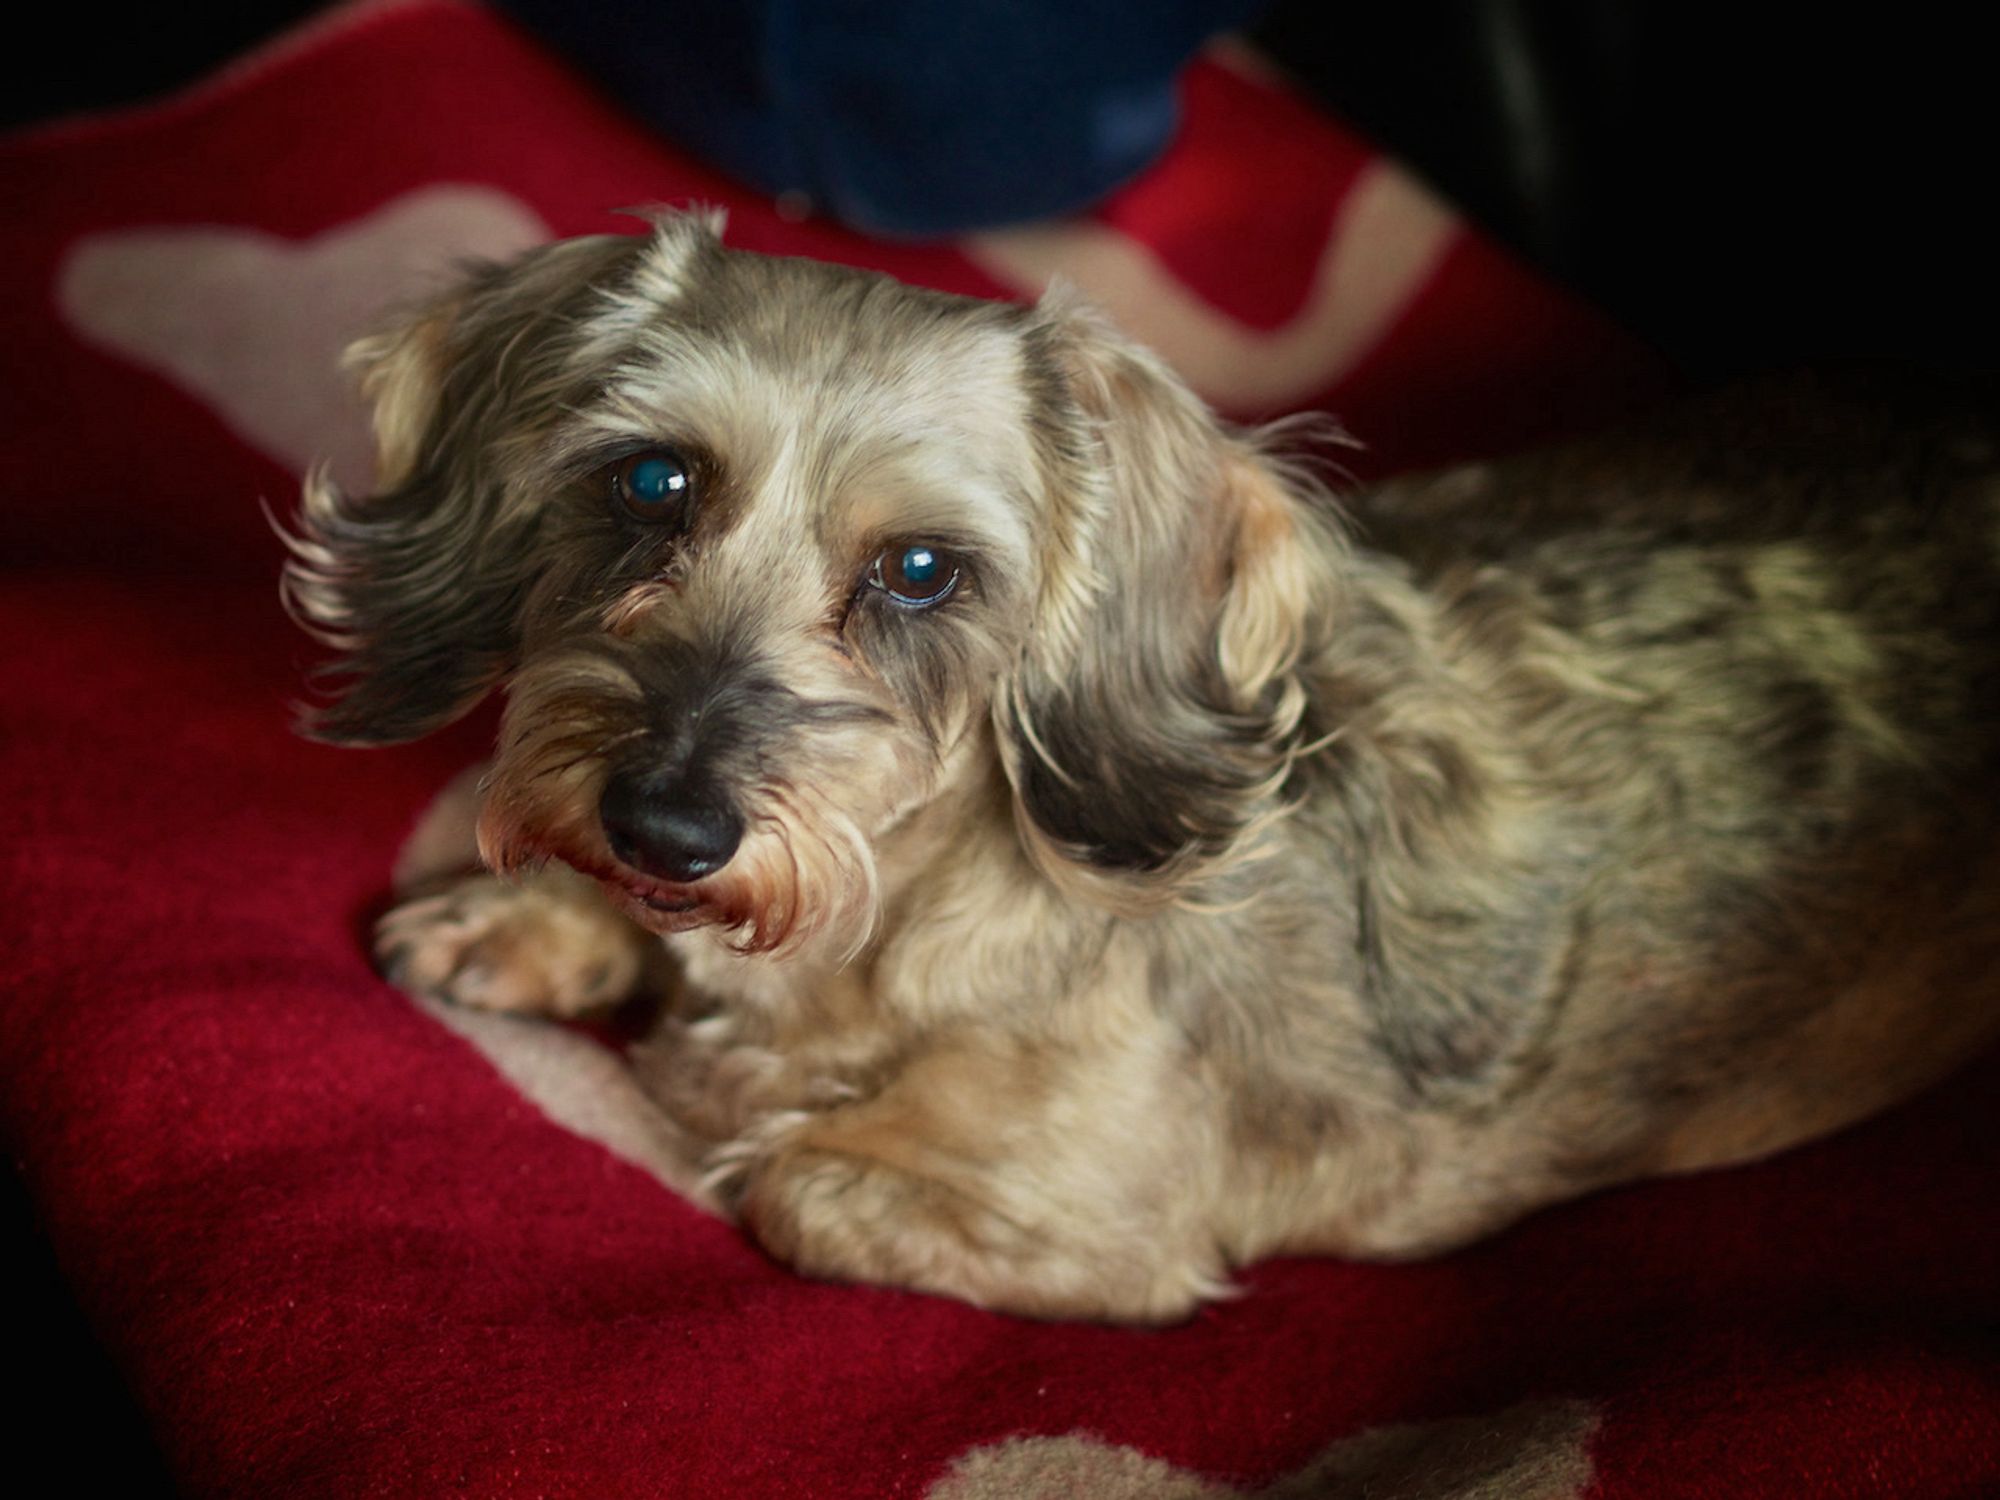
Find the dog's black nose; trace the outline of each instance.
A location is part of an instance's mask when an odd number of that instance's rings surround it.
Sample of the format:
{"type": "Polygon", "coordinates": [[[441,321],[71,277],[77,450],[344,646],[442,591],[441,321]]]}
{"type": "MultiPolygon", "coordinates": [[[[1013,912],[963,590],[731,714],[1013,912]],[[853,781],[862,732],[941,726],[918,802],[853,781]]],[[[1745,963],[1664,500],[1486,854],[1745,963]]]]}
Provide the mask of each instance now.
{"type": "Polygon", "coordinates": [[[613,773],[600,799],[600,821],[614,856],[636,869],[674,882],[692,882],[723,868],[737,849],[743,830],[741,818],[727,799],[689,776],[634,769],[613,773]]]}

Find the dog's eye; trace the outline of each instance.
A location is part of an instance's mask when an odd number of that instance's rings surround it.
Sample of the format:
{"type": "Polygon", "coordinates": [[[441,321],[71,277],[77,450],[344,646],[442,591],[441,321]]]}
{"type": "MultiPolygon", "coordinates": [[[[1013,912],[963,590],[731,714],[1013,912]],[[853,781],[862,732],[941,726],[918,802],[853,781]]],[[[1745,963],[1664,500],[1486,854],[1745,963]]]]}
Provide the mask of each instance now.
{"type": "Polygon", "coordinates": [[[688,463],[672,449],[659,448],[640,451],[620,461],[612,471],[612,499],[627,515],[652,525],[682,520],[694,486],[688,463]]]}
{"type": "Polygon", "coordinates": [[[925,608],[939,603],[954,591],[961,578],[961,566],[951,553],[921,543],[896,545],[886,549],[873,560],[867,582],[898,604],[908,608],[925,608]]]}

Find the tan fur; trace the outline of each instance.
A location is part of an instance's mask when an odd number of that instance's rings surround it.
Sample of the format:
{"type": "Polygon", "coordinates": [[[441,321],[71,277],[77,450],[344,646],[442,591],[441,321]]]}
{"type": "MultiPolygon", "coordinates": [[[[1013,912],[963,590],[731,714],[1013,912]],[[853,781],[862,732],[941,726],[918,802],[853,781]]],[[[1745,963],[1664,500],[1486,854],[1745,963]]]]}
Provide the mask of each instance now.
{"type": "Polygon", "coordinates": [[[1355,499],[1353,533],[1275,437],[1225,430],[1156,358],[1062,300],[1026,310],[941,297],[840,268],[727,253],[702,224],[668,218],[649,240],[575,242],[493,271],[371,345],[386,489],[362,501],[313,482],[286,587],[294,611],[345,654],[346,687],[313,727],[364,742],[426,733],[501,684],[508,701],[492,772],[460,784],[415,839],[378,951],[405,987],[472,1006],[573,1015],[636,987],[668,992],[631,1064],[720,1201],[775,1253],[813,1274],[901,1283],[1035,1315],[1162,1321],[1226,1290],[1229,1266],[1279,1251],[1430,1254],[1598,1185],[1773,1151],[1901,1096],[1995,1034],[1995,765],[2000,745],[2000,511],[1981,423],[1792,387],[1554,456],[1405,482],[1355,499]],[[660,525],[619,508],[619,463],[671,449],[693,496],[660,525]],[[894,603],[872,570],[915,542],[946,549],[959,581],[931,608],[894,603]],[[729,822],[723,858],[696,870],[655,817],[729,822]],[[474,812],[489,876],[463,874],[474,812]]]}

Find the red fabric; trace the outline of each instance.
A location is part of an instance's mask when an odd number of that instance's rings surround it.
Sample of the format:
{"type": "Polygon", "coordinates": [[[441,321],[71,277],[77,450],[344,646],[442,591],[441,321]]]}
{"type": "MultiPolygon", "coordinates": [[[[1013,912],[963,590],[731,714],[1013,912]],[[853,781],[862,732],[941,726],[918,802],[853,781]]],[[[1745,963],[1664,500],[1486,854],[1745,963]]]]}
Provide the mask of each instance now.
{"type": "MultiPolygon", "coordinates": [[[[874,245],[822,225],[793,225],[641,133],[490,16],[418,3],[349,15],[279,55],[164,108],[27,135],[0,148],[12,212],[0,229],[0,345],[4,681],[6,1001],[0,1008],[0,1121],[81,1301],[128,1376],[189,1493],[299,1497],[373,1494],[919,1496],[967,1449],[1011,1435],[1086,1432],[1206,1475],[1263,1483],[1365,1427],[1493,1412],[1530,1398],[1573,1397],[1594,1412],[1597,1496],[1964,1496],[2000,1489],[2000,1212],[1994,1195],[2000,1065],[1991,1060],[1885,1119],[1762,1166],[1602,1195],[1440,1263],[1403,1267],[1279,1261],[1248,1273],[1243,1297],[1159,1333],[1036,1325],[913,1294],[803,1282],[606,1152],[547,1121],[470,1048],[371,975],[360,935],[413,814],[478,749],[476,728],[397,752],[335,752],[292,737],[284,709],[311,654],[275,605],[277,554],[254,500],[288,504],[296,481],[175,382],[78,337],[55,288],[81,235],[128,225],[222,223],[307,239],[432,181],[497,185],[563,233],[616,227],[607,206],[691,196],[730,204],[735,243],[865,262],[962,292],[1000,289],[955,251],[874,245]]],[[[1633,390],[1654,377],[1644,356],[1476,240],[1463,239],[1386,340],[1328,396],[1391,463],[1550,426],[1560,392],[1633,390]]],[[[1220,143],[1311,156],[1314,172],[1243,171],[1276,216],[1322,221],[1367,153],[1269,87],[1206,66],[1191,78],[1188,141],[1103,213],[1246,322],[1282,320],[1317,238],[1288,228],[1242,251],[1276,256],[1256,288],[1174,229],[1242,211],[1220,143]]]]}

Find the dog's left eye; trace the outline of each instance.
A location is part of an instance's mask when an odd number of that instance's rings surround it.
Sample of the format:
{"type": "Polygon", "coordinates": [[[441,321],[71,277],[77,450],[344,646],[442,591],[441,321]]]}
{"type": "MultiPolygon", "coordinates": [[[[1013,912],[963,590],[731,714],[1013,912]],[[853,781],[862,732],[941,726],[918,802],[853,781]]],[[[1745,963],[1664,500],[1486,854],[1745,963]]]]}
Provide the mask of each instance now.
{"type": "Polygon", "coordinates": [[[659,448],[632,454],[614,466],[611,479],[612,499],[632,518],[652,524],[682,521],[693,490],[693,479],[687,462],[673,449],[659,448]]]}
{"type": "Polygon", "coordinates": [[[867,579],[868,585],[884,593],[894,602],[907,608],[925,608],[939,603],[954,591],[961,579],[961,566],[952,553],[922,543],[897,545],[886,549],[873,560],[867,579]]]}

